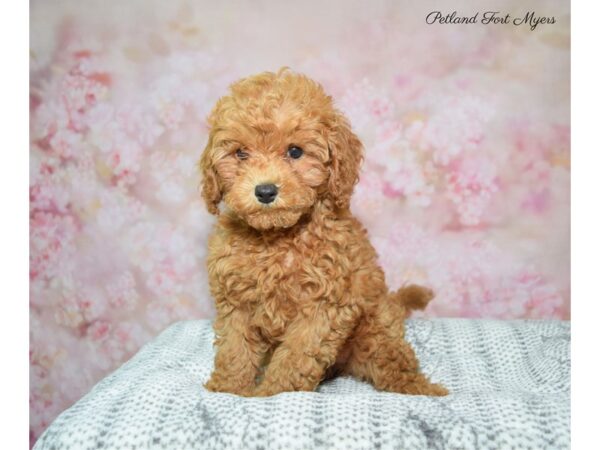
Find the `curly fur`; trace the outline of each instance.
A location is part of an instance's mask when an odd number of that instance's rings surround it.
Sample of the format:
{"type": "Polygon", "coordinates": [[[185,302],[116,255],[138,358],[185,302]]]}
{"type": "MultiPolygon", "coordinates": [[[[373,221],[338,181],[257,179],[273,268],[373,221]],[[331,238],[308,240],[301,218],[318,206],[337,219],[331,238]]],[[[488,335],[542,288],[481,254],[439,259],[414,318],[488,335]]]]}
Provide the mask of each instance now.
{"type": "Polygon", "coordinates": [[[320,85],[304,76],[282,68],[278,73],[264,73],[241,80],[231,86],[230,93],[218,101],[209,118],[210,136],[200,161],[203,178],[202,195],[210,212],[219,216],[215,231],[209,241],[208,269],[210,288],[216,302],[217,315],[214,325],[216,336],[215,368],[206,386],[209,390],[249,396],[265,396],[287,391],[313,391],[326,376],[349,374],[369,381],[378,389],[409,394],[446,395],[444,386],[431,383],[419,370],[414,351],[404,338],[404,319],[412,309],[423,309],[433,296],[431,290],[416,285],[407,286],[394,293],[389,292],[375,252],[362,225],[350,213],[349,204],[362,158],[362,144],[352,131],[348,121],[335,107],[320,85]],[[262,183],[273,183],[280,189],[274,202],[266,205],[258,202],[254,194],[255,185],[262,183]],[[292,159],[286,154],[290,145],[300,146],[305,151],[300,159],[292,159]],[[246,153],[243,159],[237,154],[238,149],[246,153]]]}

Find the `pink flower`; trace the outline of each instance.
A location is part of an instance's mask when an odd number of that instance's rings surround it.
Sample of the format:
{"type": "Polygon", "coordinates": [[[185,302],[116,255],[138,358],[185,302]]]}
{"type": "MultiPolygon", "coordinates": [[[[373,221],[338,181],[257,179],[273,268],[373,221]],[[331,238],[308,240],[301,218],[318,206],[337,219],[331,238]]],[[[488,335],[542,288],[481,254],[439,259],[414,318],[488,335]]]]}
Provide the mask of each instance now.
{"type": "Polygon", "coordinates": [[[463,93],[461,95],[453,96],[432,97],[431,101],[435,108],[429,119],[425,122],[425,127],[422,133],[422,140],[424,148],[432,149],[433,154],[433,161],[437,164],[444,166],[449,164],[456,158],[466,152],[477,150],[485,138],[486,125],[493,115],[492,107],[480,98],[463,93]]]}
{"type": "Polygon", "coordinates": [[[64,158],[72,157],[79,151],[82,144],[82,138],[80,134],[72,131],[72,130],[66,128],[64,129],[60,129],[55,133],[54,133],[49,142],[51,149],[58,155],[64,158]]]}
{"type": "Polygon", "coordinates": [[[446,176],[447,188],[446,195],[454,204],[461,224],[466,225],[479,225],[487,207],[491,201],[493,196],[498,190],[498,183],[496,173],[496,167],[491,160],[483,157],[471,157],[473,158],[464,159],[452,166],[446,176]]]}
{"type": "Polygon", "coordinates": [[[30,222],[30,278],[47,277],[55,276],[61,269],[63,261],[73,255],[75,250],[74,243],[76,228],[74,219],[70,216],[62,216],[41,212],[35,212],[30,222]]]}
{"type": "Polygon", "coordinates": [[[63,78],[60,87],[60,98],[64,104],[69,117],[69,127],[81,131],[85,125],[84,115],[89,108],[93,106],[99,101],[105,98],[108,92],[106,80],[99,80],[93,77],[83,75],[76,69],[72,69],[70,73],[63,78]]]}
{"type": "Polygon", "coordinates": [[[90,338],[95,341],[100,341],[105,340],[108,336],[110,332],[112,327],[111,323],[105,320],[99,320],[94,322],[87,328],[86,335],[90,338]]]}
{"type": "Polygon", "coordinates": [[[115,280],[107,285],[106,289],[111,306],[117,309],[132,310],[139,300],[139,295],[136,289],[136,284],[132,273],[129,271],[118,275],[115,280]]]}

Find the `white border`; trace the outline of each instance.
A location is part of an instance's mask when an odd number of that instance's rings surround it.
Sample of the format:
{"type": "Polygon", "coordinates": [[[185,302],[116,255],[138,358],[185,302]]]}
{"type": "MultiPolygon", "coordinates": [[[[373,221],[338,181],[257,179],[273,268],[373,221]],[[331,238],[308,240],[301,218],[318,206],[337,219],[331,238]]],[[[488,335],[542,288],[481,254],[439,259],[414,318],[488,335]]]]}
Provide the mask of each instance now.
{"type": "Polygon", "coordinates": [[[0,322],[0,336],[3,377],[0,386],[0,400],[3,427],[2,448],[27,448],[29,440],[28,419],[29,415],[28,400],[29,385],[28,332],[29,326],[28,225],[29,146],[28,125],[29,104],[28,97],[29,64],[28,2],[11,2],[2,6],[1,42],[2,72],[0,97],[2,132],[2,139],[0,165],[0,206],[2,213],[0,236],[2,287],[0,322]]]}
{"type": "Polygon", "coordinates": [[[572,3],[572,162],[572,271],[571,275],[572,289],[572,421],[572,449],[588,448],[598,442],[597,408],[600,371],[599,367],[600,319],[599,309],[600,295],[600,276],[598,272],[600,249],[598,244],[600,229],[600,145],[598,137],[600,130],[600,115],[598,108],[600,104],[599,88],[600,78],[599,47],[600,9],[597,2],[577,0],[572,3]]]}

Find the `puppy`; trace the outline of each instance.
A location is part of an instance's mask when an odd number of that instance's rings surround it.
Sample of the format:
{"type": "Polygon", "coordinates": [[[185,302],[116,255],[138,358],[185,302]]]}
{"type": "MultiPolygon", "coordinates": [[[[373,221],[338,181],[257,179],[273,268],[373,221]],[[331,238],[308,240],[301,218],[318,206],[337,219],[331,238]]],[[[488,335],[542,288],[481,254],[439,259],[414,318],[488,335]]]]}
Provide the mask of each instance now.
{"type": "Polygon", "coordinates": [[[276,73],[267,72],[238,81],[230,87],[230,93],[219,100],[208,118],[210,134],[199,164],[202,176],[202,195],[210,212],[218,216],[218,223],[209,241],[208,266],[210,290],[216,302],[217,316],[214,323],[216,353],[214,370],[205,387],[211,391],[232,393],[245,396],[268,396],[287,391],[313,391],[326,376],[351,375],[372,383],[377,389],[407,394],[444,395],[448,392],[442,385],[432,383],[420,372],[414,351],[404,338],[404,320],[412,308],[423,309],[433,297],[432,290],[412,285],[393,293],[389,292],[374,249],[368,239],[366,231],[349,210],[350,197],[357,182],[362,155],[362,144],[351,130],[349,122],[335,107],[320,85],[305,76],[283,69],[276,73]]]}

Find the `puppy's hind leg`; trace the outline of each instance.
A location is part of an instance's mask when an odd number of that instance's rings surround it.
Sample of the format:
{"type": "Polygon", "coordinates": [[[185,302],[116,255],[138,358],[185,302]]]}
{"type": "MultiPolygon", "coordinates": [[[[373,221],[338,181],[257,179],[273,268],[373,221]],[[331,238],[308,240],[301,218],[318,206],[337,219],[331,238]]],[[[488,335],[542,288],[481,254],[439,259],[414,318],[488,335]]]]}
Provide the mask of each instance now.
{"type": "Polygon", "coordinates": [[[449,392],[440,384],[431,383],[419,370],[417,358],[412,347],[404,338],[404,319],[408,314],[410,309],[423,308],[433,296],[430,290],[416,286],[409,286],[395,293],[387,295],[372,314],[364,317],[351,341],[349,351],[350,355],[343,369],[343,373],[355,376],[372,383],[376,389],[407,394],[419,395],[442,396],[449,392]]]}

